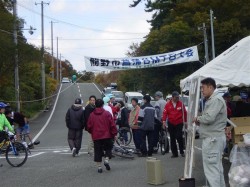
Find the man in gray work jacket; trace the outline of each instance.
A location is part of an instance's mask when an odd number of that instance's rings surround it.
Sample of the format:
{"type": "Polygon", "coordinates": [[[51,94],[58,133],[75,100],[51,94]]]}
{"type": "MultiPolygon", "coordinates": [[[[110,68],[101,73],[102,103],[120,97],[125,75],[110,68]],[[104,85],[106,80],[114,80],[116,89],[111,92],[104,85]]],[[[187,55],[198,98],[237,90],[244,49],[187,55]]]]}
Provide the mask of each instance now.
{"type": "Polygon", "coordinates": [[[201,81],[201,91],[206,100],[205,107],[203,112],[201,116],[199,116],[194,120],[198,126],[200,124],[200,136],[202,139],[202,152],[204,172],[208,182],[209,187],[225,187],[225,182],[223,173],[222,158],[223,151],[225,147],[226,141],[225,133],[225,129],[227,122],[227,111],[225,102],[223,98],[215,91],[216,87],[215,80],[211,78],[207,78],[201,81]]]}
{"type": "Polygon", "coordinates": [[[156,113],[156,117],[154,131],[154,136],[153,147],[154,153],[157,153],[158,149],[157,144],[158,146],[159,137],[159,133],[162,127],[162,119],[163,113],[166,103],[166,102],[163,98],[163,93],[161,91],[157,91],[155,94],[155,99],[156,101],[154,106],[155,108],[156,113]]]}

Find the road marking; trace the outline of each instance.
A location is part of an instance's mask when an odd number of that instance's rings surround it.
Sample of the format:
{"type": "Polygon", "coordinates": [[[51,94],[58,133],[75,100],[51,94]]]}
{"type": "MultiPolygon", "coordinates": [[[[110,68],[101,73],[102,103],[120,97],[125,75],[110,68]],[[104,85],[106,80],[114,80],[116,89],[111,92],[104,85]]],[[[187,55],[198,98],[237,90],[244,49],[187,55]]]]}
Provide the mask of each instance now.
{"type": "Polygon", "coordinates": [[[200,148],[196,146],[193,147],[201,151],[202,151],[202,148],[200,148]]]}
{"type": "Polygon", "coordinates": [[[44,154],[46,152],[40,152],[35,154],[29,155],[28,154],[28,158],[30,158],[44,154]]]}
{"type": "Polygon", "coordinates": [[[80,95],[80,99],[82,97],[81,93],[80,95]]]}
{"type": "MultiPolygon", "coordinates": [[[[66,153],[58,152],[59,154],[68,155],[72,155],[71,151],[70,153],[66,153]]],[[[87,152],[79,152],[80,155],[87,154],[89,153],[87,152]]]]}
{"type": "Polygon", "coordinates": [[[102,94],[102,90],[101,92],[100,89],[95,85],[97,84],[93,83],[97,90],[102,94]]]}
{"type": "Polygon", "coordinates": [[[62,84],[60,84],[60,88],[57,95],[56,100],[54,104],[53,109],[47,121],[40,131],[38,133],[33,139],[33,141],[34,143],[37,139],[42,133],[48,125],[54,113],[58,100],[61,90],[62,86],[62,84]]]}

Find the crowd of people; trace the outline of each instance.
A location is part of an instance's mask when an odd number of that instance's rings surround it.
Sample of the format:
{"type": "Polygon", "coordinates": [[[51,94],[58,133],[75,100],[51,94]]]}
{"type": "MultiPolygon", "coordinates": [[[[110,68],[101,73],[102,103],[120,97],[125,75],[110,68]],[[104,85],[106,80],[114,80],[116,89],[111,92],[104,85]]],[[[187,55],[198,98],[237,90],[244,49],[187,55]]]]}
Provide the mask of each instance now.
{"type": "MultiPolygon", "coordinates": [[[[176,91],[172,92],[172,98],[164,100],[162,92],[158,91],[155,94],[156,103],[153,107],[150,102],[152,98],[148,95],[144,95],[142,105],[139,104],[137,98],[132,98],[131,102],[133,107],[131,111],[126,108],[122,100],[114,104],[114,95],[107,96],[102,99],[97,99],[94,95],[90,96],[86,107],[84,109],[82,100],[78,97],[72,106],[68,110],[65,117],[66,123],[68,130],[68,143],[74,157],[79,156],[83,133],[83,128],[90,133],[90,139],[88,149],[89,153],[94,148],[94,160],[97,164],[98,172],[102,174],[102,162],[103,156],[106,170],[111,170],[109,161],[112,156],[112,148],[118,132],[117,128],[126,127],[131,128],[133,135],[133,139],[136,151],[139,157],[144,157],[151,156],[157,152],[157,145],[161,128],[168,128],[172,154],[171,158],[175,158],[179,156],[185,157],[184,148],[183,137],[182,133],[187,121],[187,112],[184,105],[179,99],[179,93],[176,91]]],[[[201,91],[204,98],[203,108],[200,112],[200,115],[194,118],[193,122],[200,127],[200,136],[202,140],[202,155],[204,172],[209,186],[214,187],[221,187],[225,186],[222,162],[222,157],[226,142],[225,130],[227,123],[227,118],[233,115],[234,111],[231,105],[229,97],[229,93],[224,94],[222,98],[216,90],[216,84],[214,79],[210,78],[206,78],[201,81],[201,91]]],[[[0,142],[4,135],[4,129],[7,128],[11,131],[14,131],[12,124],[17,124],[17,136],[24,131],[29,132],[28,120],[23,114],[16,112],[12,112],[5,103],[0,102],[0,142]]]]}
{"type": "MultiPolygon", "coordinates": [[[[102,161],[102,157],[104,157],[104,165],[108,171],[110,169],[109,160],[111,157],[111,151],[118,132],[117,128],[127,127],[132,131],[135,148],[135,152],[140,157],[147,157],[157,153],[158,149],[159,133],[162,128],[169,128],[171,148],[173,154],[171,158],[176,158],[180,154],[184,158],[184,145],[182,133],[183,123],[187,118],[187,113],[184,105],[179,99],[179,94],[176,90],[172,94],[172,99],[164,99],[162,91],[158,91],[154,94],[156,103],[152,107],[151,103],[151,96],[147,95],[144,96],[141,106],[137,98],[132,98],[131,101],[133,107],[130,111],[126,108],[124,102],[122,101],[115,102],[115,99],[114,95],[110,94],[101,99],[97,99],[94,95],[90,96],[85,108],[83,108],[81,99],[77,98],[72,106],[68,110],[65,117],[68,130],[68,143],[74,157],[79,155],[79,151],[81,147],[82,135],[83,128],[90,133],[90,139],[88,147],[88,153],[94,155],[94,160],[97,164],[99,174],[103,171],[101,165],[102,161]],[[178,142],[180,153],[178,153],[176,141],[178,142]]],[[[124,133],[125,142],[127,140],[126,132],[124,133]]]]}
{"type": "MultiPolygon", "coordinates": [[[[117,127],[129,127],[132,131],[134,144],[139,157],[144,157],[151,156],[157,152],[156,148],[159,138],[159,132],[160,128],[168,128],[170,138],[171,150],[172,154],[171,158],[175,158],[179,156],[185,157],[183,138],[183,128],[186,127],[187,116],[187,112],[184,105],[179,99],[179,93],[176,91],[172,92],[172,98],[167,97],[165,101],[163,98],[163,93],[158,90],[155,94],[156,103],[153,107],[150,102],[152,98],[148,95],[144,95],[142,105],[139,104],[137,98],[133,98],[131,101],[133,107],[131,111],[125,108],[123,101],[114,104],[114,96],[105,97],[102,99],[96,99],[95,96],[90,96],[88,104],[86,108],[84,120],[79,120],[90,134],[93,142],[90,142],[89,148],[93,143],[94,151],[94,160],[97,164],[99,173],[102,173],[102,159],[104,156],[104,165],[108,171],[110,169],[109,160],[112,156],[112,151],[113,141],[117,135],[117,127]]],[[[193,119],[193,123],[200,127],[200,136],[202,140],[202,154],[204,173],[208,182],[208,186],[212,187],[225,186],[225,182],[223,173],[222,158],[226,142],[225,130],[227,123],[227,117],[231,114],[226,101],[227,93],[222,97],[216,89],[216,84],[214,79],[210,78],[206,78],[201,81],[201,92],[204,98],[203,103],[203,108],[198,116],[193,119]]],[[[74,150],[70,144],[73,156],[77,155],[74,150]]]]}

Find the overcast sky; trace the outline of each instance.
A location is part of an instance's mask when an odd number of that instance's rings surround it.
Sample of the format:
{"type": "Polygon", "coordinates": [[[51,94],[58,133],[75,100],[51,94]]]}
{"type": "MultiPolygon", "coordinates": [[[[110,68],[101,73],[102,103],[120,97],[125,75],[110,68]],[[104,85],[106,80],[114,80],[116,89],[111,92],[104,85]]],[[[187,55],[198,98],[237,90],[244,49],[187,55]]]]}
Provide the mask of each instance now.
{"type": "MultiPolygon", "coordinates": [[[[149,33],[150,25],[146,20],[150,20],[152,14],[144,12],[144,5],[142,4],[134,8],[130,8],[129,5],[133,0],[48,0],[43,3],[50,3],[49,5],[44,4],[44,29],[45,47],[48,52],[51,53],[51,21],[57,22],[53,24],[54,42],[54,55],[56,58],[56,37],[58,37],[58,50],[62,55],[62,59],[68,59],[76,70],[80,71],[85,69],[84,62],[84,56],[99,57],[116,57],[114,58],[124,57],[130,45],[134,42],[140,42],[144,40],[143,37],[149,33]]],[[[35,3],[41,3],[41,1],[29,0],[17,0],[18,16],[24,19],[26,23],[24,28],[35,27],[37,30],[30,36],[28,31],[24,30],[24,34],[28,40],[29,43],[39,47],[41,46],[41,5],[39,4],[35,5],[35,3]]]]}

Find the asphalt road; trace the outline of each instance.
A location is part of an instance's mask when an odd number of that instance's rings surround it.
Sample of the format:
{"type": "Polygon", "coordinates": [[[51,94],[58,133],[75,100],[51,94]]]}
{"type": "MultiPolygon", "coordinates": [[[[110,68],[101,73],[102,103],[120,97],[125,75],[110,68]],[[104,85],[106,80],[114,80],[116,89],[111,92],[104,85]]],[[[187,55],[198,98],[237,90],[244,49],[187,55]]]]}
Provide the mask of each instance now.
{"type": "MultiPolygon", "coordinates": [[[[63,84],[58,99],[54,98],[54,102],[58,100],[53,113],[53,104],[48,112],[43,112],[36,118],[31,120],[30,124],[33,136],[42,142],[34,148],[27,161],[21,168],[14,168],[9,165],[4,158],[0,157],[0,162],[3,166],[0,170],[0,187],[8,186],[23,187],[45,187],[58,186],[62,187],[75,186],[89,186],[93,187],[97,186],[110,187],[128,187],[136,186],[141,187],[150,186],[147,182],[146,158],[140,158],[136,157],[132,160],[116,157],[110,161],[111,171],[105,171],[101,174],[97,173],[97,169],[92,157],[87,154],[87,148],[89,137],[88,133],[84,131],[82,146],[79,157],[72,157],[67,141],[67,129],[65,123],[65,115],[67,110],[74,102],[75,98],[81,97],[86,104],[89,95],[96,95],[97,99],[101,97],[101,94],[96,86],[91,83],[83,83],[79,84],[63,84]],[[40,130],[46,125],[43,131],[40,130]]],[[[152,155],[161,161],[164,172],[164,178],[166,183],[161,186],[178,187],[178,179],[183,176],[184,164],[184,158],[180,157],[174,159],[170,158],[171,153],[164,155],[158,154],[152,155]]],[[[196,186],[203,186],[205,183],[201,159],[201,152],[200,150],[201,140],[196,140],[195,157],[195,167],[193,171],[196,182],[196,186]]]]}

